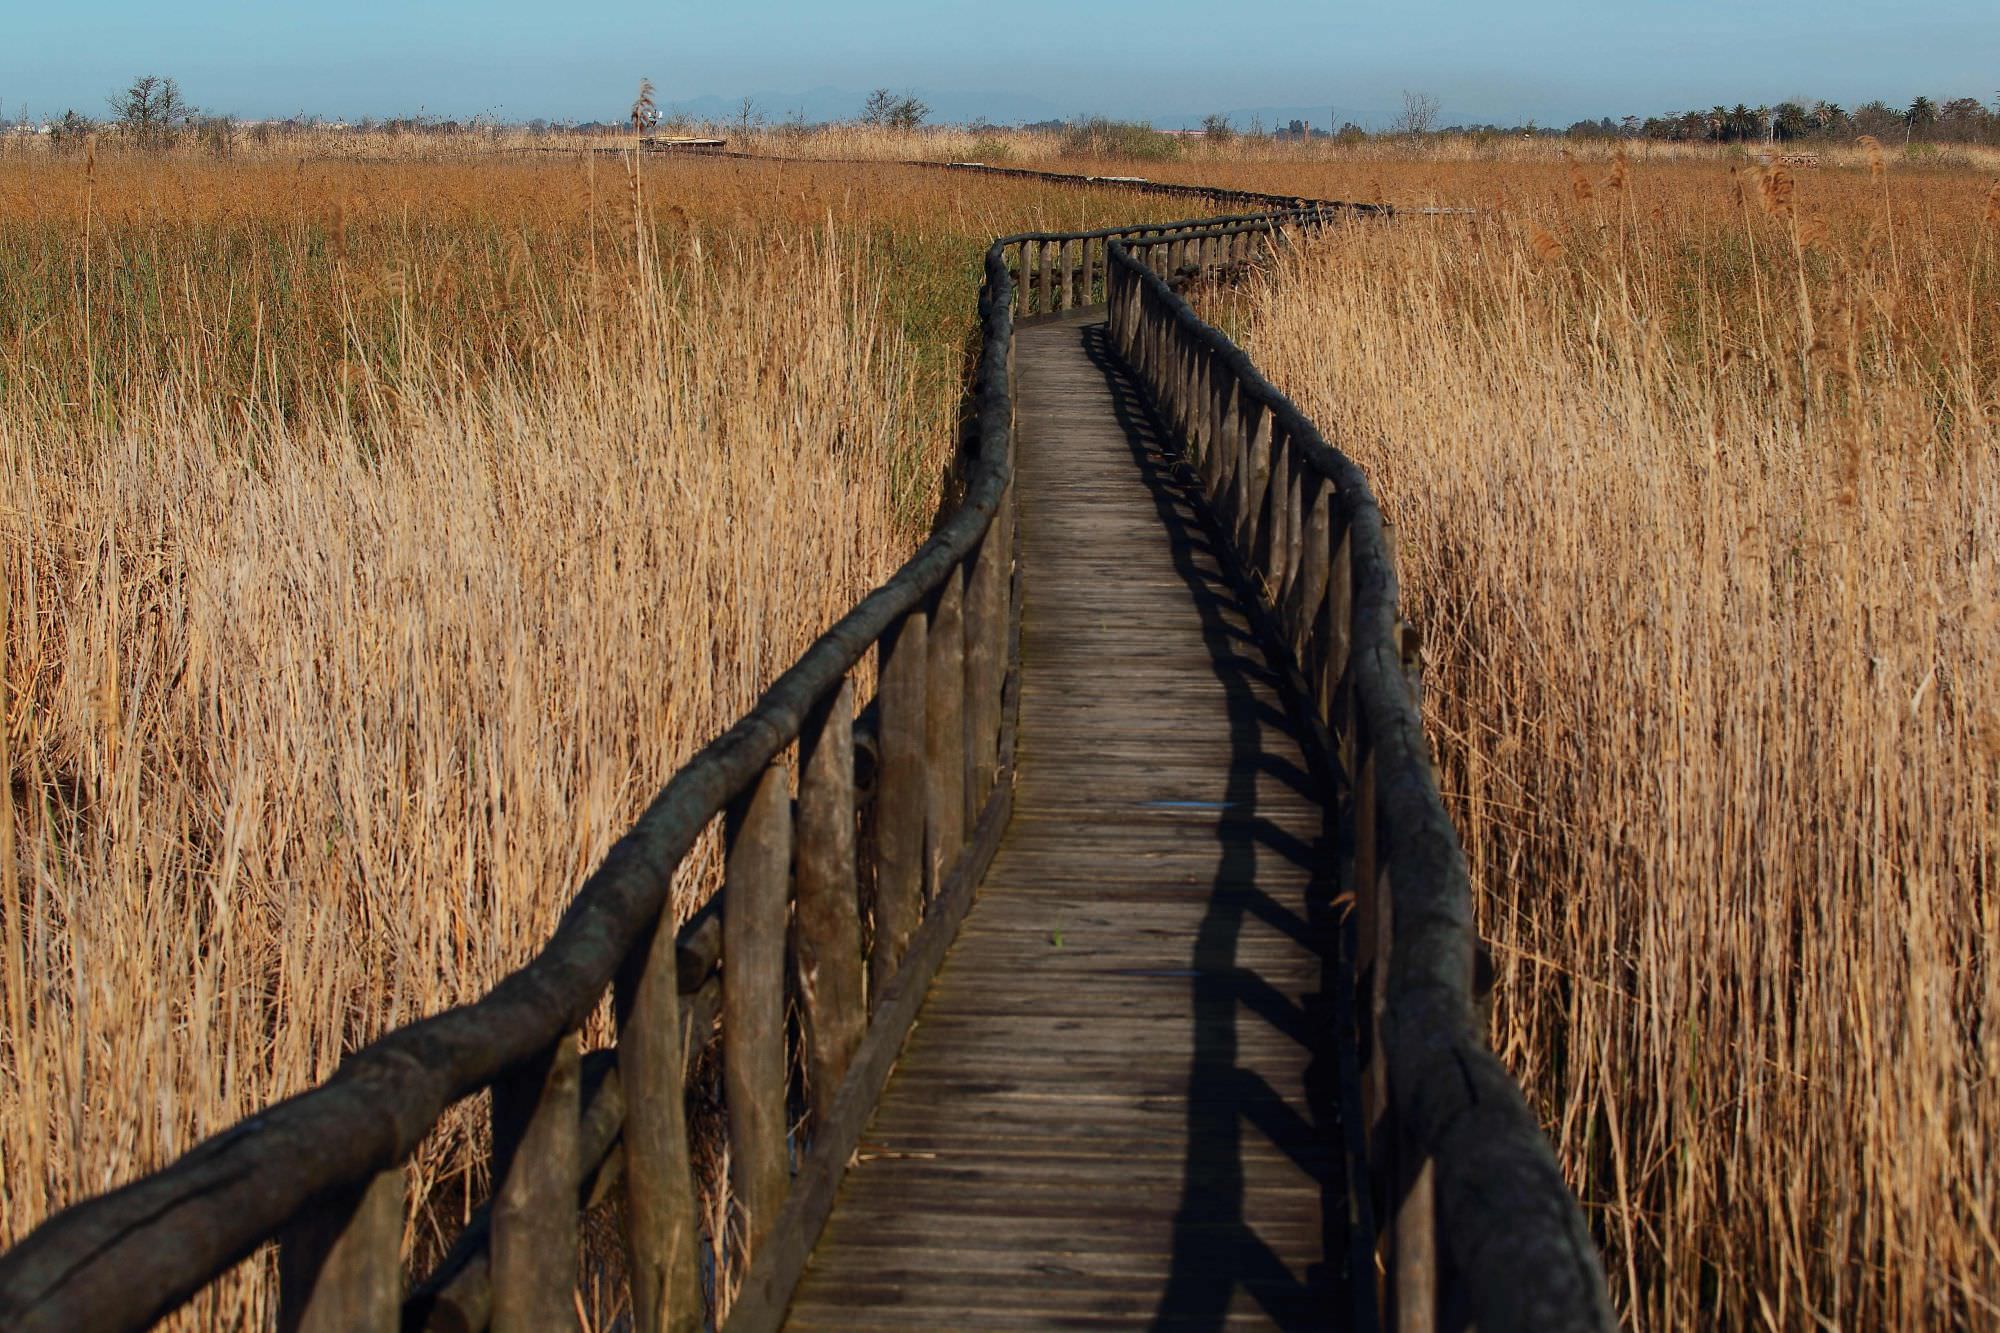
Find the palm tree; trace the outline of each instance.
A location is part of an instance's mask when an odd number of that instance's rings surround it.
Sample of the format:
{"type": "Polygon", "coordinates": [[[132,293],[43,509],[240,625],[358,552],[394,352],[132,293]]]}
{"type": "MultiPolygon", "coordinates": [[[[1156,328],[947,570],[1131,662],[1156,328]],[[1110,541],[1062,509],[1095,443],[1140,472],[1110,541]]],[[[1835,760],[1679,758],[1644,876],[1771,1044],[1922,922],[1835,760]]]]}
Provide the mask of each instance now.
{"type": "Polygon", "coordinates": [[[1906,132],[1906,143],[1913,132],[1930,128],[1939,119],[1935,103],[1927,97],[1919,96],[1913,100],[1905,114],[1906,132]]]}
{"type": "Polygon", "coordinates": [[[1802,105],[1787,101],[1779,104],[1773,111],[1772,128],[1776,139],[1788,141],[1803,137],[1813,122],[1811,116],[1802,105]]]}

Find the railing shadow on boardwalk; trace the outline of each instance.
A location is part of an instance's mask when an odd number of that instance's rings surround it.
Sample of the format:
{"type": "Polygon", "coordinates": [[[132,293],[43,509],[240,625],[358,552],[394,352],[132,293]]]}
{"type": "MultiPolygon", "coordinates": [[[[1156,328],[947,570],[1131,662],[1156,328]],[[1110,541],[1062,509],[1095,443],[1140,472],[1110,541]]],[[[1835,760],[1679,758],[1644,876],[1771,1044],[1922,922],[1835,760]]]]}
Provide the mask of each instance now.
{"type": "Polygon", "coordinates": [[[1107,326],[1095,322],[1078,330],[1086,354],[1105,382],[1136,467],[1169,539],[1175,570],[1190,591],[1227,711],[1231,760],[1218,829],[1218,861],[1187,968],[1194,1004],[1194,1041],[1187,1100],[1187,1153],[1174,1229],[1172,1266],[1153,1321],[1157,1329],[1198,1330],[1223,1328],[1237,1287],[1251,1295],[1278,1329],[1322,1329],[1334,1311],[1352,1309],[1347,1166],[1338,1148],[1343,1066],[1353,1073],[1352,1051],[1340,1052],[1340,1027],[1325,988],[1303,1008],[1237,959],[1242,930],[1253,920],[1297,942],[1322,961],[1322,983],[1334,980],[1340,941],[1334,914],[1338,824],[1323,808],[1319,835],[1309,842],[1259,814],[1256,779],[1264,774],[1318,803],[1331,787],[1265,743],[1271,732],[1295,739],[1302,734],[1291,712],[1275,712],[1259,693],[1285,689],[1254,636],[1227,616],[1254,618],[1254,601],[1233,574],[1179,456],[1141,388],[1110,348],[1107,326]],[[1245,1133],[1263,1135],[1321,1187],[1322,1260],[1299,1279],[1255,1232],[1246,1214],[1242,1153],[1245,1133]],[[1311,1052],[1304,1092],[1310,1120],[1301,1117],[1287,1096],[1238,1062],[1239,1024],[1264,1023],[1311,1052]],[[1305,873],[1307,888],[1298,903],[1280,902],[1262,887],[1272,857],[1305,873]]]}

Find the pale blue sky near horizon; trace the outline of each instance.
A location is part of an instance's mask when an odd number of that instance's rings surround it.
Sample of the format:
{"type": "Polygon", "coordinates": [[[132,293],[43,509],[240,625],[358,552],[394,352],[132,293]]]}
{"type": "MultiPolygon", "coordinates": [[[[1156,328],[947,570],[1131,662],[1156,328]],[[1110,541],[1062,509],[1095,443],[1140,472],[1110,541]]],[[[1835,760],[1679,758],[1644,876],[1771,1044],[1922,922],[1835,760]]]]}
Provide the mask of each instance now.
{"type": "Polygon", "coordinates": [[[1712,104],[1818,96],[1852,105],[1874,98],[2000,96],[2000,1],[1942,0],[1909,6],[1804,0],[1578,3],[1574,0],[1415,0],[1395,6],[1277,0],[1156,0],[1144,5],[1088,5],[1052,0],[977,5],[963,0],[868,0],[842,5],[775,0],[715,5],[555,5],[514,0],[353,0],[341,6],[284,5],[237,0],[98,0],[88,7],[0,0],[0,117],[103,113],[106,96],[142,71],[174,76],[196,106],[253,119],[303,113],[333,118],[414,114],[593,120],[621,118],[642,75],[653,79],[662,105],[709,109],[750,94],[772,120],[796,108],[822,119],[871,86],[917,91],[950,119],[1106,114],[1168,123],[1205,113],[1298,108],[1379,127],[1398,110],[1403,89],[1435,95],[1444,121],[1564,124],[1582,117],[1658,114],[1712,104]]]}

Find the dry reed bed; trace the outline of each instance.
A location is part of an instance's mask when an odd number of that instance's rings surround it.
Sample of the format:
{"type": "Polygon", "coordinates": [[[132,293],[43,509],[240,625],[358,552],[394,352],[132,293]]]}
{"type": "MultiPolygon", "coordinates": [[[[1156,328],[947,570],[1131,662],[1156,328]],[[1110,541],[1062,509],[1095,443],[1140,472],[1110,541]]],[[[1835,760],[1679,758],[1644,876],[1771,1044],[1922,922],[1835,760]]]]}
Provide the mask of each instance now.
{"type": "MultiPolygon", "coordinates": [[[[907,550],[949,449],[978,256],[990,233],[1130,213],[1131,200],[916,176],[700,164],[648,165],[642,181],[591,162],[530,167],[236,167],[103,158],[0,174],[0,769],[0,1244],[63,1204],[162,1163],[241,1116],[330,1074],[343,1054],[393,1025],[479,995],[543,941],[574,887],[657,786],[907,550]]],[[[454,1212],[480,1193],[477,1107],[450,1118],[413,1163],[410,1249],[433,1253],[454,1212]]],[[[200,1325],[269,1322],[268,1264],[221,1284],[189,1314],[200,1325]]],[[[681,883],[683,912],[713,879],[699,865],[681,883]]]]}
{"type": "MultiPolygon", "coordinates": [[[[1298,254],[1232,318],[1261,366],[1367,468],[1397,529],[1406,609],[1425,633],[1426,713],[1498,962],[1495,1045],[1527,1084],[1595,1218],[1623,1306],[1638,1326],[1975,1326],[2000,1322],[2000,1096],[2000,324],[2000,187],[1975,177],[1728,176],[1719,171],[1632,171],[1623,164],[1532,184],[1482,220],[1353,227],[1298,254]]],[[[1492,194],[1492,180],[1461,179],[1459,197],[1492,194]]]]}
{"type": "MultiPolygon", "coordinates": [[[[661,126],[655,135],[709,135],[725,138],[728,151],[787,161],[838,160],[865,163],[976,161],[1066,171],[1185,178],[1258,169],[1270,180],[1272,171],[1524,167],[1558,163],[1569,156],[1606,163],[1618,152],[1641,164],[1755,163],[1767,157],[1808,156],[1827,167],[1864,167],[1878,154],[1856,141],[1728,144],[1438,133],[1418,138],[1383,134],[1357,141],[1282,139],[1241,133],[1219,140],[1134,133],[1145,127],[1111,126],[1054,131],[937,124],[903,130],[851,122],[805,126],[764,121],[661,126]],[[1121,141],[1146,154],[1144,161],[1116,157],[1121,141]]],[[[258,125],[237,127],[221,150],[213,138],[190,134],[155,152],[191,165],[224,160],[244,163],[346,165],[535,163],[634,149],[642,136],[634,132],[543,132],[507,126],[412,131],[354,127],[258,125]]],[[[1888,149],[1890,158],[1908,169],[2000,170],[2000,149],[1990,145],[1917,143],[1888,149]]],[[[56,144],[41,136],[0,136],[0,162],[40,162],[81,153],[79,143],[56,144]]],[[[1267,188],[1308,192],[1288,176],[1279,176],[1267,188]]]]}

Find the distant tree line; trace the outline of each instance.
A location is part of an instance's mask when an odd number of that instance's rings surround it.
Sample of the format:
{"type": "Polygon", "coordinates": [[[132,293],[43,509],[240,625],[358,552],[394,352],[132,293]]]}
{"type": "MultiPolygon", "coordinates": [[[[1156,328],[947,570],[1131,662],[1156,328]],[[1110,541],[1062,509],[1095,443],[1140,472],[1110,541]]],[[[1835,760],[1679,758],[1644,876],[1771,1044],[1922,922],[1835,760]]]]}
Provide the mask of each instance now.
{"type": "Polygon", "coordinates": [[[1735,104],[1646,119],[1639,127],[1639,135],[1653,139],[1690,142],[1803,141],[1846,141],[1865,134],[1884,140],[1932,143],[2000,143],[2000,95],[1990,108],[1975,97],[1958,97],[1939,101],[1921,95],[1901,109],[1879,100],[1864,103],[1851,110],[1830,101],[1783,101],[1774,106],[1735,104]]]}
{"type": "MultiPolygon", "coordinates": [[[[1420,94],[1406,94],[1404,110],[1387,131],[1371,132],[1350,121],[1335,129],[1294,119],[1272,132],[1276,138],[1360,141],[1374,136],[1419,137],[1428,134],[1495,137],[1565,137],[1575,139],[1648,139],[1679,142],[1735,143],[1752,142],[1847,142],[1866,134],[1886,142],[1940,144],[2000,144],[2000,94],[1990,106],[1971,96],[1939,100],[1921,95],[1902,108],[1877,100],[1848,109],[1833,101],[1786,101],[1771,105],[1721,105],[1664,116],[1585,119],[1566,127],[1485,122],[1438,124],[1437,102],[1420,94]]],[[[1212,114],[1202,124],[1211,138],[1239,132],[1224,115],[1212,114]]]]}
{"type": "MultiPolygon", "coordinates": [[[[1588,119],[1560,128],[1530,122],[1441,124],[1438,99],[1419,92],[1404,92],[1403,109],[1386,131],[1372,132],[1351,121],[1317,126],[1297,118],[1267,131],[1259,118],[1239,127],[1224,113],[1212,113],[1200,123],[1205,138],[1219,142],[1238,136],[1357,143],[1375,136],[1420,137],[1435,134],[1493,137],[1565,137],[1575,139],[1643,139],[1717,144],[1847,142],[1866,134],[1887,142],[1934,144],[2000,144],[2000,94],[1990,106],[1969,95],[1945,99],[1918,96],[1903,108],[1876,99],[1849,109],[1836,102],[1786,100],[1773,105],[1720,105],[1661,116],[1588,119]]],[[[305,116],[244,126],[230,117],[206,114],[186,99],[175,79],[147,73],[108,99],[109,116],[100,120],[71,109],[45,126],[57,147],[79,147],[90,134],[107,134],[140,148],[157,148],[194,138],[225,156],[242,133],[259,139],[288,130],[348,125],[305,116]]],[[[1025,130],[1057,133],[1101,152],[1170,153],[1171,141],[1146,125],[1092,117],[1025,124],[1025,130]]],[[[618,121],[529,120],[522,126],[533,133],[603,133],[692,128],[682,113],[663,118],[650,81],[644,79],[629,113],[618,121]]],[[[915,95],[878,87],[867,96],[856,117],[862,125],[912,130],[926,122],[932,108],[915,95]]],[[[420,115],[356,121],[353,128],[396,135],[491,133],[502,128],[493,116],[465,120],[420,115]]],[[[745,133],[768,122],[752,100],[745,97],[733,118],[733,128],[745,133]]],[[[814,128],[795,111],[777,127],[786,133],[814,128]]],[[[972,129],[995,129],[981,120],[972,129]]]]}

